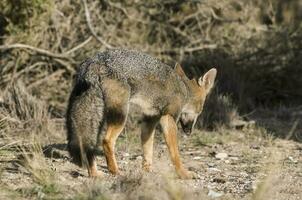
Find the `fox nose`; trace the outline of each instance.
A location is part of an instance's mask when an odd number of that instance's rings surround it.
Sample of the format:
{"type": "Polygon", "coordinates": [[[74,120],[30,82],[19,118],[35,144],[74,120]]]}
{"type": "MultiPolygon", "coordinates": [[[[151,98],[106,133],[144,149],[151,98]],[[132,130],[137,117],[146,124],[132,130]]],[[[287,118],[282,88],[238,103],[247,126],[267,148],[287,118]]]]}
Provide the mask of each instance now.
{"type": "Polygon", "coordinates": [[[183,129],[185,133],[186,133],[190,132],[190,128],[186,127],[183,129]]]}
{"type": "Polygon", "coordinates": [[[192,131],[193,127],[193,122],[189,121],[188,120],[185,124],[181,119],[180,121],[183,132],[187,135],[190,135],[192,131]]]}
{"type": "Polygon", "coordinates": [[[192,131],[192,129],[188,126],[184,127],[183,126],[183,130],[186,135],[190,135],[192,131]]]}

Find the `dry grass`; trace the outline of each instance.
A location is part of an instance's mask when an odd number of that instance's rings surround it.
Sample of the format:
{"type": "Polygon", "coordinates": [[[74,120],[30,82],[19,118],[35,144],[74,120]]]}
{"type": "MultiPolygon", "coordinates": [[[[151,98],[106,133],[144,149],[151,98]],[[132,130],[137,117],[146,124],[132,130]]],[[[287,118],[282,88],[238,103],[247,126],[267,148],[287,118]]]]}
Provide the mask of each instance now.
{"type": "Polygon", "coordinates": [[[18,82],[11,85],[3,94],[3,101],[1,107],[0,106],[1,125],[3,128],[2,130],[6,132],[2,134],[12,137],[22,133],[24,137],[28,137],[31,133],[41,135],[45,135],[49,134],[50,124],[49,120],[50,116],[48,112],[46,104],[29,94],[21,82],[18,82]],[[12,132],[8,134],[7,132],[12,132]]]}
{"type": "Polygon", "coordinates": [[[267,164],[262,170],[264,171],[266,175],[263,180],[259,183],[258,184],[252,198],[254,200],[270,199],[274,190],[272,190],[272,188],[275,182],[278,181],[278,174],[280,173],[281,169],[281,161],[282,157],[280,152],[276,151],[276,149],[272,148],[270,154],[267,164]]]}
{"type": "Polygon", "coordinates": [[[19,2],[3,0],[0,4],[0,120],[0,199],[202,199],[208,199],[209,190],[223,193],[222,199],[274,199],[276,193],[285,198],[294,199],[302,193],[295,184],[301,185],[299,170],[302,164],[299,159],[301,136],[301,50],[301,6],[297,0],[285,2],[280,0],[239,2],[234,0],[194,1],[152,1],[148,2],[130,1],[54,1],[26,0],[19,2]],[[218,73],[216,88],[207,100],[204,111],[197,124],[202,131],[197,130],[191,138],[180,136],[181,153],[185,162],[200,177],[195,180],[183,181],[176,179],[164,146],[162,137],[157,131],[155,146],[155,172],[144,174],[140,169],[141,157],[138,114],[129,117],[125,132],[117,142],[118,158],[125,177],[111,177],[104,168],[104,157],[99,157],[99,166],[105,173],[103,180],[91,180],[86,177],[86,172],[70,163],[65,148],[65,134],[64,119],[66,104],[75,69],[82,60],[98,51],[112,46],[136,49],[146,52],[174,65],[174,60],[181,62],[187,74],[193,78],[199,77],[210,67],[217,67],[218,73]],[[217,160],[213,153],[226,152],[230,155],[226,160],[217,160]],[[46,148],[57,150],[58,156],[44,152],[46,148]],[[234,122],[243,121],[256,122],[234,126],[234,122]],[[84,9],[83,2],[87,2],[87,10],[84,9]]]}
{"type": "MultiPolygon", "coordinates": [[[[215,1],[206,2],[176,1],[167,2],[155,1],[144,3],[134,1],[124,2],[87,2],[91,25],[96,35],[111,46],[137,49],[156,56],[166,61],[176,60],[184,64],[185,69],[193,76],[199,76],[208,68],[213,66],[218,67],[219,71],[218,79],[219,95],[228,97],[231,93],[231,101],[237,104],[240,109],[251,110],[260,103],[277,105],[281,102],[289,103],[293,102],[298,103],[301,98],[301,90],[292,86],[301,84],[299,77],[301,73],[300,65],[301,31],[299,10],[301,7],[296,0],[290,2],[287,6],[280,0],[243,3],[235,1],[215,1]],[[268,19],[269,23],[262,18],[268,19]]],[[[48,102],[55,114],[62,116],[75,69],[80,62],[97,51],[106,49],[106,45],[93,37],[90,28],[87,23],[83,1],[31,1],[27,0],[17,6],[9,1],[3,1],[0,6],[4,10],[0,13],[1,33],[1,64],[3,66],[0,70],[1,76],[0,86],[3,90],[11,83],[18,79],[39,98],[48,102]],[[33,46],[26,49],[23,44],[33,46]],[[16,43],[19,45],[9,46],[16,43]]]]}
{"type": "MultiPolygon", "coordinates": [[[[0,174],[2,181],[1,188],[1,194],[3,198],[47,199],[51,198],[58,199],[169,199],[209,199],[208,194],[210,190],[207,185],[214,185],[217,192],[223,192],[222,199],[241,199],[242,195],[237,196],[236,191],[247,198],[258,199],[269,199],[274,196],[272,192],[280,192],[280,186],[273,191],[274,182],[280,180],[279,174],[286,175],[293,168],[286,167],[287,172],[282,169],[281,164],[285,160],[285,155],[280,153],[287,145],[279,149],[279,143],[270,131],[257,125],[251,126],[245,126],[238,130],[217,125],[215,131],[196,131],[191,138],[185,138],[180,134],[180,144],[186,165],[198,175],[196,180],[185,182],[175,179],[174,171],[169,164],[169,160],[167,156],[167,149],[163,147],[163,138],[157,134],[155,144],[155,171],[151,174],[145,174],[140,170],[141,162],[138,158],[141,153],[139,131],[139,123],[133,123],[137,115],[135,114],[129,118],[126,131],[118,141],[117,148],[119,162],[125,177],[112,177],[106,174],[104,178],[100,180],[86,179],[86,171],[78,168],[63,157],[44,156],[43,147],[53,145],[54,149],[57,144],[65,141],[64,124],[58,125],[49,113],[44,103],[31,95],[21,84],[17,83],[8,88],[3,96],[4,102],[1,106],[1,115],[6,117],[1,119],[1,132],[2,142],[0,148],[0,156],[2,163],[0,167],[0,174]],[[230,164],[219,161],[212,156],[220,152],[228,152],[230,164]],[[210,163],[215,163],[213,168],[224,169],[220,174],[213,174],[206,166],[210,163]],[[238,181],[233,182],[232,175],[226,175],[234,172],[240,174],[249,174],[237,177],[238,181]],[[78,175],[71,175],[73,170],[78,171],[78,175]],[[198,162],[202,159],[203,166],[198,162]],[[212,180],[221,181],[217,184],[212,180]],[[18,173],[13,174],[10,169],[18,173]]],[[[281,119],[288,112],[282,109],[272,115],[267,111],[268,117],[274,116],[281,119]]],[[[294,151],[291,146],[288,153],[296,160],[294,151]]],[[[105,159],[101,157],[100,166],[104,167],[105,159]]],[[[293,118],[297,118],[298,109],[293,118]]],[[[291,184],[290,180],[286,184],[291,184]]],[[[292,185],[290,190],[294,190],[292,185]]]]}
{"type": "Polygon", "coordinates": [[[52,132],[55,132],[55,125],[51,119],[46,104],[29,94],[21,82],[18,82],[11,85],[3,94],[3,101],[0,107],[1,125],[2,128],[0,134],[2,140],[0,150],[0,156],[1,160],[6,161],[13,159],[13,163],[24,173],[28,173],[32,180],[37,185],[22,189],[19,194],[7,189],[8,194],[20,196],[20,193],[26,197],[38,196],[38,198],[43,198],[47,192],[52,194],[50,195],[55,195],[58,191],[55,181],[56,177],[54,172],[46,161],[45,157],[42,150],[42,145],[49,142],[48,138],[54,136],[52,132]]]}

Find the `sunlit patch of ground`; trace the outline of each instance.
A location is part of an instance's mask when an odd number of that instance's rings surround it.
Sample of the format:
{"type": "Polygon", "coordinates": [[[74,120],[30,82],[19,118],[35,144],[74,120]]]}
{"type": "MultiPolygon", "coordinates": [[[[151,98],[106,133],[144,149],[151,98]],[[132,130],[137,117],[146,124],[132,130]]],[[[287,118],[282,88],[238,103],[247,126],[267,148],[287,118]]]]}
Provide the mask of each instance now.
{"type": "Polygon", "coordinates": [[[0,153],[1,159],[0,165],[1,173],[1,198],[12,198],[29,199],[33,198],[72,199],[160,199],[209,199],[213,198],[230,199],[298,199],[302,192],[302,160],[301,156],[302,144],[293,141],[278,139],[266,135],[261,128],[250,127],[242,130],[234,130],[222,129],[215,132],[197,131],[190,137],[179,136],[179,144],[183,162],[186,167],[195,174],[195,178],[191,180],[182,180],[178,179],[171,164],[167,150],[162,135],[158,130],[156,134],[153,171],[149,173],[141,171],[141,164],[142,160],[139,139],[138,130],[128,131],[118,139],[117,150],[117,156],[122,175],[115,177],[111,176],[106,168],[104,156],[98,156],[98,168],[105,174],[99,179],[88,179],[86,170],[78,167],[70,162],[65,147],[65,136],[62,128],[62,137],[55,142],[44,145],[45,148],[27,148],[23,151],[16,147],[17,143],[7,140],[6,143],[1,143],[0,153]]]}

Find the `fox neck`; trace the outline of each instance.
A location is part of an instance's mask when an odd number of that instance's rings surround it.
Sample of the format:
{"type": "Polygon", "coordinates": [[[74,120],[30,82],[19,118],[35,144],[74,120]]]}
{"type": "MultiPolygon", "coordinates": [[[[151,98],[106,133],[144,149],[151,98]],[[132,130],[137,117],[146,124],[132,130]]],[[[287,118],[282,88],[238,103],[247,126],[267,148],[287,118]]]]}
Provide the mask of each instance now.
{"type": "Polygon", "coordinates": [[[193,96],[194,93],[192,85],[192,82],[196,80],[191,80],[186,77],[180,77],[181,81],[184,83],[186,90],[185,94],[186,94],[185,102],[186,104],[189,103],[192,98],[194,98],[194,94],[193,96]]]}

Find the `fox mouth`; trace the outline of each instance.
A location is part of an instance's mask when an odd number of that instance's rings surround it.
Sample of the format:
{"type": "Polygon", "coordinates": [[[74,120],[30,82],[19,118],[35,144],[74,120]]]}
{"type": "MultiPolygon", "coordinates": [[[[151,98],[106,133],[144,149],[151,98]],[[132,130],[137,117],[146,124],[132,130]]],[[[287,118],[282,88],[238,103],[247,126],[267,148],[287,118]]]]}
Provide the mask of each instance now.
{"type": "Polygon", "coordinates": [[[192,131],[190,130],[192,129],[185,127],[187,128],[183,128],[183,130],[186,135],[190,135],[192,131]]]}
{"type": "Polygon", "coordinates": [[[187,135],[190,135],[192,131],[192,125],[193,123],[184,124],[181,119],[180,122],[183,132],[187,135]]]}

